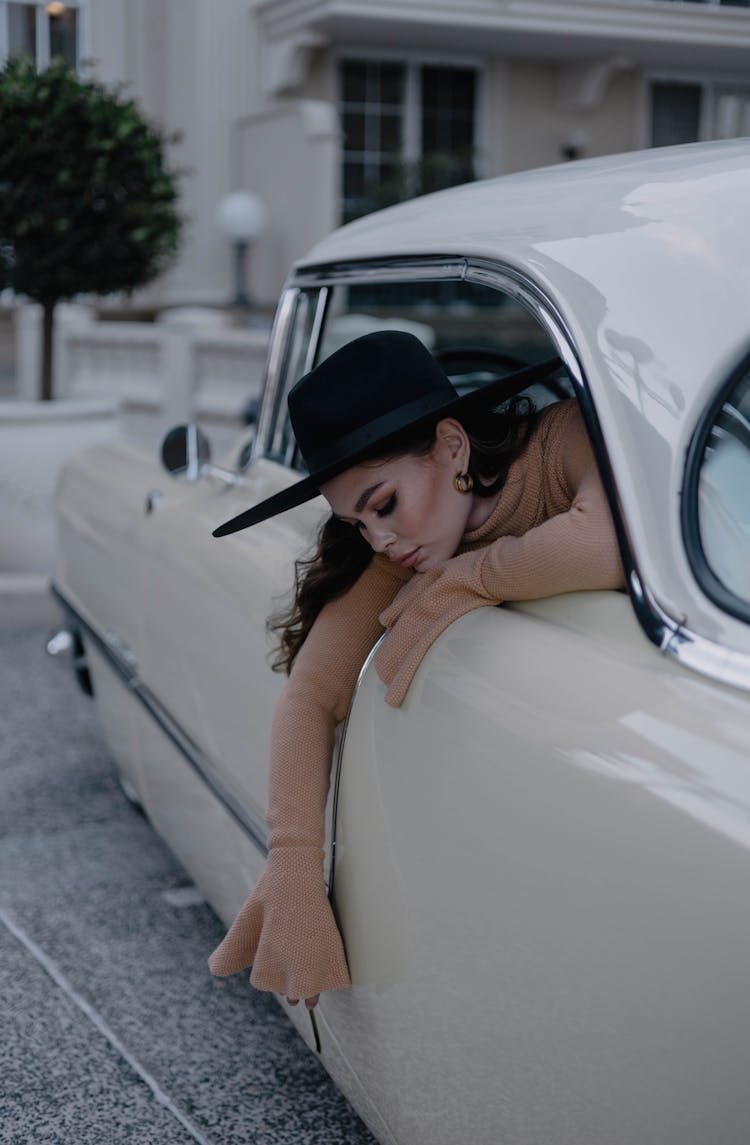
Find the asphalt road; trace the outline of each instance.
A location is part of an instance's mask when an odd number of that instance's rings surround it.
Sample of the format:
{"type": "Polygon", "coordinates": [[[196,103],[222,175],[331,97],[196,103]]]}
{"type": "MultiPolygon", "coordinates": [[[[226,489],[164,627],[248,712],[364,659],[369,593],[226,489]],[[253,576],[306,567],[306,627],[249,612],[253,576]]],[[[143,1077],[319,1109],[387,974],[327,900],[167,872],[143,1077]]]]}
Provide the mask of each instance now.
{"type": "Polygon", "coordinates": [[[270,996],[251,990],[244,974],[221,980],[210,977],[205,960],[225,929],[172,855],[122,795],[97,724],[94,706],[78,690],[67,665],[48,658],[43,649],[49,626],[24,616],[21,626],[0,623],[0,1141],[5,1145],[119,1145],[180,1145],[197,1142],[226,1145],[372,1145],[372,1138],[270,996]]]}

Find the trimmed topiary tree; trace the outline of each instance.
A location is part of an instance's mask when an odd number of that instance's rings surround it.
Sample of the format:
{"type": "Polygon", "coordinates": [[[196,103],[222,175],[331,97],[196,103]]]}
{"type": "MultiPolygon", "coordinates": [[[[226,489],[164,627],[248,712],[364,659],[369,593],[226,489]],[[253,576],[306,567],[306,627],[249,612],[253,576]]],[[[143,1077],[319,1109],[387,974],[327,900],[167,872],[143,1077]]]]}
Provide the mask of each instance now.
{"type": "Polygon", "coordinates": [[[92,80],[81,78],[59,59],[39,73],[31,59],[11,59],[0,72],[0,289],[9,287],[41,304],[43,311],[43,343],[40,398],[52,398],[52,355],[54,314],[57,303],[80,294],[128,293],[148,283],[164,270],[177,252],[181,221],[176,206],[178,195],[176,175],[165,162],[165,145],[172,140],[144,119],[134,102],[92,80]]]}

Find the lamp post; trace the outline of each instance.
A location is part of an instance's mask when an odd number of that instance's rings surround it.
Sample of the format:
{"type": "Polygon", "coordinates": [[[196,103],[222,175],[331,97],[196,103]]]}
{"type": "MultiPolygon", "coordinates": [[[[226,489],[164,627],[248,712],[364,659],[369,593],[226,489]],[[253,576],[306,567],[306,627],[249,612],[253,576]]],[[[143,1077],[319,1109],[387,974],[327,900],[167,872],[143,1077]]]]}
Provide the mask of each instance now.
{"type": "Polygon", "coordinates": [[[266,227],[268,212],[264,201],[256,194],[246,191],[236,191],[228,194],[219,203],[217,209],[217,221],[224,234],[233,246],[234,252],[234,296],[232,304],[239,308],[248,308],[252,305],[247,286],[247,268],[249,248],[266,227]]]}

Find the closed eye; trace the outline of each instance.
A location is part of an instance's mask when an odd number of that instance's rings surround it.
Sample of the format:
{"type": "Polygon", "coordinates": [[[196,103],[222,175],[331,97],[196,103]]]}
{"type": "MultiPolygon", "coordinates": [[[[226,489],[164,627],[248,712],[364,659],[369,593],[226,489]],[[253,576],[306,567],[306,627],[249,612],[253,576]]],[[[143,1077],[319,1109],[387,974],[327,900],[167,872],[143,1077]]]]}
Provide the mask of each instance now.
{"type": "Polygon", "coordinates": [[[383,505],[374,510],[378,518],[383,518],[389,516],[395,510],[397,501],[396,493],[394,492],[383,505]]]}

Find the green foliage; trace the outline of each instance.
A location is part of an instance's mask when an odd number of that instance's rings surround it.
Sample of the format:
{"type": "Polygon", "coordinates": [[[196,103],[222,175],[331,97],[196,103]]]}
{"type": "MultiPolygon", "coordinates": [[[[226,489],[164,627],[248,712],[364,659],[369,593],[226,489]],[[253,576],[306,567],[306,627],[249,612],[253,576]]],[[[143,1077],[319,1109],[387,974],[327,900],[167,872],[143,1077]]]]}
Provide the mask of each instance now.
{"type": "Polygon", "coordinates": [[[380,209],[411,198],[475,180],[474,159],[471,153],[439,151],[431,153],[413,161],[400,160],[387,166],[390,174],[376,182],[368,183],[365,188],[365,197],[368,211],[380,209]]]}
{"type": "Polygon", "coordinates": [[[47,307],[81,293],[129,292],[144,285],[164,270],[177,251],[181,222],[176,206],[178,193],[175,174],[165,165],[165,145],[171,140],[144,120],[134,101],[91,80],[82,79],[59,59],[39,73],[31,59],[11,59],[0,72],[0,288],[10,287],[47,307]]]}

